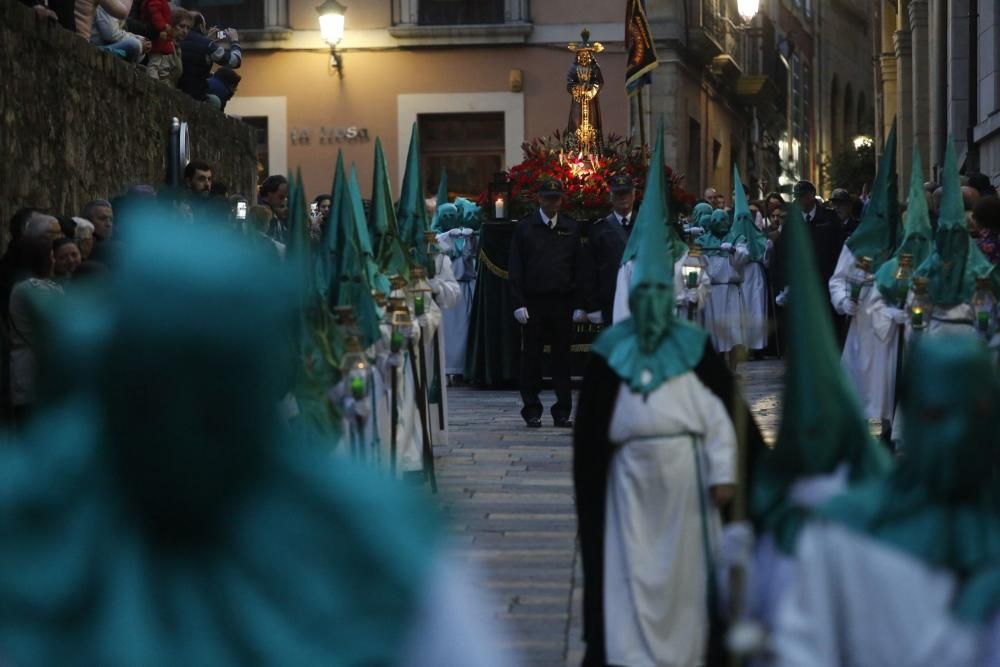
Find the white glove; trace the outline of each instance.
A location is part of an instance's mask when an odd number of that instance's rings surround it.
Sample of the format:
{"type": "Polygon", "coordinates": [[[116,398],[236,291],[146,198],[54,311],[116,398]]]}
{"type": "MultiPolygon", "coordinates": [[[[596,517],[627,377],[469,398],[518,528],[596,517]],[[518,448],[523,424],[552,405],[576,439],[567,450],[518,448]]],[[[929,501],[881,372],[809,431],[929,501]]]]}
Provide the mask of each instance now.
{"type": "Polygon", "coordinates": [[[696,235],[700,236],[700,235],[704,234],[704,229],[700,227],[696,226],[692,226],[686,230],[689,234],[696,235]]]}
{"type": "Polygon", "coordinates": [[[574,323],[587,323],[588,319],[587,313],[581,309],[576,309],[573,313],[572,319],[574,323]]]}
{"type": "Polygon", "coordinates": [[[470,228],[462,228],[461,231],[461,235],[464,237],[471,237],[475,232],[470,228]]]}
{"type": "Polygon", "coordinates": [[[845,315],[852,316],[852,317],[856,315],[858,310],[858,304],[849,298],[845,298],[840,302],[838,310],[845,315]]]}
{"type": "Polygon", "coordinates": [[[418,326],[418,330],[429,326],[429,319],[427,313],[425,313],[417,317],[415,321],[418,326]]]}
{"type": "Polygon", "coordinates": [[[403,366],[403,360],[404,360],[402,351],[395,353],[390,353],[387,357],[387,362],[391,367],[400,368],[403,366]]]}
{"type": "Polygon", "coordinates": [[[587,319],[590,323],[595,324],[603,324],[603,316],[600,310],[587,314],[587,319]]]}
{"type": "Polygon", "coordinates": [[[906,311],[898,308],[888,308],[884,310],[886,314],[895,324],[901,325],[905,324],[909,321],[909,316],[906,311]]]}
{"type": "Polygon", "coordinates": [[[454,237],[458,237],[463,236],[463,230],[460,228],[453,228],[447,232],[447,235],[454,237]]]}
{"type": "Polygon", "coordinates": [[[525,325],[529,319],[529,315],[528,311],[526,307],[522,307],[514,310],[514,317],[520,324],[525,325]]]}
{"type": "Polygon", "coordinates": [[[780,307],[784,307],[787,302],[789,294],[789,288],[785,287],[780,293],[776,295],[775,300],[776,305],[780,307]]]}
{"type": "Polygon", "coordinates": [[[693,304],[697,304],[699,301],[698,289],[694,288],[687,288],[684,293],[685,299],[688,303],[693,304]]]}
{"type": "Polygon", "coordinates": [[[733,250],[733,244],[727,242],[720,245],[720,249],[726,252],[729,252],[733,250]]]}
{"type": "Polygon", "coordinates": [[[421,331],[419,319],[414,320],[409,330],[405,334],[407,338],[411,341],[415,342],[420,339],[421,331]]]}
{"type": "Polygon", "coordinates": [[[430,278],[428,282],[432,289],[432,293],[435,295],[440,295],[442,288],[442,283],[441,279],[437,278],[430,278]]]}

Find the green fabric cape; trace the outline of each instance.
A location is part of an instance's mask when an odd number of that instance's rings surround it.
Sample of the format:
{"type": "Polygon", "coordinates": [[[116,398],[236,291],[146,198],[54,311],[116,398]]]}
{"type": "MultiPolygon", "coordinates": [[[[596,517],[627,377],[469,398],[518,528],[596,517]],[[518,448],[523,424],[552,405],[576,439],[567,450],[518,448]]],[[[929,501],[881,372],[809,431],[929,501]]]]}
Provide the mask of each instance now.
{"type": "Polygon", "coordinates": [[[792,503],[788,497],[789,487],[800,478],[833,473],[841,464],[847,464],[849,483],[854,484],[882,475],[890,468],[887,454],[869,435],[867,422],[862,416],[855,393],[843,370],[831,319],[827,295],[821,292],[814,255],[800,210],[793,201],[789,208],[783,233],[788,235],[785,260],[792,278],[788,305],[786,367],[782,420],[774,448],[762,454],[758,462],[749,507],[759,531],[771,533],[780,549],[789,555],[793,552],[799,533],[808,516],[808,510],[792,503]]]}
{"type": "Polygon", "coordinates": [[[733,224],[725,240],[731,244],[746,243],[751,261],[762,262],[766,249],[767,238],[755,225],[743,187],[738,166],[733,164],[734,200],[733,224]]]}
{"type": "Polygon", "coordinates": [[[1000,383],[985,346],[974,336],[918,337],[908,355],[901,400],[907,441],[906,454],[888,478],[864,486],[847,495],[833,500],[822,510],[822,515],[921,559],[931,568],[951,570],[959,581],[953,602],[953,613],[961,620],[989,624],[1000,609],[1000,494],[997,490],[997,463],[1000,459],[1000,383]],[[942,405],[948,414],[944,420],[927,416],[942,405]]]}
{"type": "Polygon", "coordinates": [[[875,284],[885,299],[897,306],[905,301],[909,288],[909,284],[897,285],[896,276],[900,255],[909,254],[913,256],[913,273],[925,261],[931,250],[933,235],[923,183],[923,173],[919,147],[915,145],[913,152],[911,181],[909,185],[907,216],[904,237],[895,255],[875,272],[875,284]]]}
{"type": "Polygon", "coordinates": [[[419,137],[416,123],[412,125],[410,141],[397,210],[397,216],[402,244],[404,249],[413,261],[426,269],[429,276],[433,276],[435,267],[433,262],[428,256],[423,236],[424,231],[428,229],[426,206],[423,190],[420,163],[419,137]]]}
{"type": "Polygon", "coordinates": [[[673,258],[668,243],[669,225],[663,224],[669,217],[662,189],[664,185],[663,156],[663,129],[661,120],[647,178],[646,198],[638,214],[630,240],[636,240],[637,253],[633,267],[631,290],[644,283],[668,287],[669,308],[661,316],[668,318],[669,324],[654,352],[647,354],[642,351],[637,329],[642,323],[637,321],[641,315],[634,310],[631,317],[602,332],[592,345],[593,352],[604,358],[610,367],[633,391],[648,394],[667,381],[696,367],[703,355],[708,334],[696,326],[673,317],[673,258]]]}
{"type": "Polygon", "coordinates": [[[274,409],[286,386],[291,357],[279,344],[297,318],[299,283],[260,248],[238,242],[221,224],[190,226],[149,218],[129,233],[121,263],[99,294],[80,293],[45,318],[38,414],[18,440],[0,444],[0,654],[9,665],[105,665],[111,667],[185,665],[398,665],[441,539],[433,509],[406,490],[290,438],[274,409]]]}
{"type": "Polygon", "coordinates": [[[862,217],[861,223],[845,244],[856,258],[870,257],[872,261],[872,272],[876,271],[892,257],[902,236],[898,203],[898,192],[896,166],[896,126],[894,121],[881,158],[872,191],[872,195],[862,217]]]}
{"type": "Polygon", "coordinates": [[[942,183],[943,191],[938,224],[931,252],[914,274],[929,278],[929,295],[933,304],[948,307],[969,302],[975,290],[976,278],[989,276],[994,268],[968,234],[956,156],[950,135],[946,150],[942,183]]]}
{"type": "Polygon", "coordinates": [[[331,188],[331,208],[329,220],[322,243],[322,250],[318,253],[317,262],[316,278],[320,292],[326,300],[333,299],[330,288],[339,284],[339,249],[343,242],[339,225],[343,200],[341,189],[345,180],[344,164],[342,151],[338,150],[337,159],[335,165],[333,184],[331,188]]]}

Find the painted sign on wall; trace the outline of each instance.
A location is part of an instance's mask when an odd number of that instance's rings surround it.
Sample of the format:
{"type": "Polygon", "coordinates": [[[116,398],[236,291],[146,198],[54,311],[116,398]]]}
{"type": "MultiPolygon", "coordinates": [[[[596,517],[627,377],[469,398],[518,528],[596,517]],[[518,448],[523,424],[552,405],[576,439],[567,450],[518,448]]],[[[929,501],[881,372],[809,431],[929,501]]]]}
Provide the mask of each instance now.
{"type": "Polygon", "coordinates": [[[292,128],[290,132],[290,140],[292,145],[310,145],[314,137],[318,136],[318,144],[361,143],[369,141],[368,129],[355,126],[339,127],[321,126],[316,136],[309,128],[292,128]]]}

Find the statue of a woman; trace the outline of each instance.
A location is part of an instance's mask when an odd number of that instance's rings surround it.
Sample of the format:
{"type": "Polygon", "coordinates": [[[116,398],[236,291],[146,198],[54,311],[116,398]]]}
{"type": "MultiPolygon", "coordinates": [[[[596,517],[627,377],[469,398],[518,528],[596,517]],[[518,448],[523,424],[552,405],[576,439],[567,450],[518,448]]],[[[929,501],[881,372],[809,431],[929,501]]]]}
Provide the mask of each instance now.
{"type": "Polygon", "coordinates": [[[567,75],[567,90],[572,97],[567,132],[575,148],[587,154],[599,152],[603,142],[601,116],[598,95],[604,83],[603,75],[594,55],[604,49],[602,43],[589,41],[589,30],[585,29],[581,32],[582,42],[569,44],[569,49],[576,52],[576,58],[567,75]]]}

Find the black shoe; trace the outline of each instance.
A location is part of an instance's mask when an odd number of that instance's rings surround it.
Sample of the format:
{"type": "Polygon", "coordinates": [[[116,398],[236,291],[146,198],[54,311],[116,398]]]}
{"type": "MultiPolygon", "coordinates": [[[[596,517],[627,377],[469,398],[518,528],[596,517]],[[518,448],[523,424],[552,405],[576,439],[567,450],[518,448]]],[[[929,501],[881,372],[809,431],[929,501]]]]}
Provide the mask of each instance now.
{"type": "Polygon", "coordinates": [[[528,428],[541,428],[542,422],[540,418],[535,417],[533,418],[526,418],[525,420],[528,428]]]}
{"type": "Polygon", "coordinates": [[[573,428],[574,424],[573,420],[569,418],[564,418],[560,419],[554,419],[554,426],[558,428],[573,428]]]}

